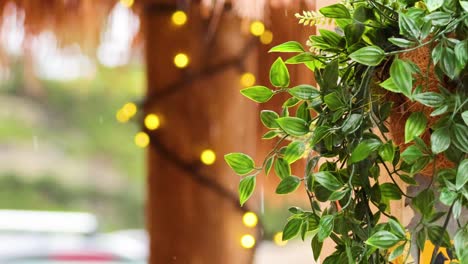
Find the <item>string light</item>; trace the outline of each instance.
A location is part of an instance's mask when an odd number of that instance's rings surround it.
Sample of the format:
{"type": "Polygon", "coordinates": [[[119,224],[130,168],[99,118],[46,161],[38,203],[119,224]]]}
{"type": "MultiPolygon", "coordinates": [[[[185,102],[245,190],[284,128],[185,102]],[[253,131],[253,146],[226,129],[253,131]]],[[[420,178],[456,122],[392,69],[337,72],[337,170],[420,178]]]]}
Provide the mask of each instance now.
{"type": "Polygon", "coordinates": [[[174,63],[176,67],[181,68],[186,68],[189,63],[189,59],[187,55],[183,53],[178,53],[174,58],[174,63]]]}
{"type": "Polygon", "coordinates": [[[258,218],[256,214],[252,212],[246,212],[243,216],[242,220],[243,220],[244,225],[248,227],[254,227],[256,226],[258,222],[258,218]]]}
{"type": "Polygon", "coordinates": [[[216,160],[216,155],[214,151],[209,149],[203,150],[200,156],[200,159],[203,164],[208,165],[212,165],[216,160]]]}
{"type": "Polygon", "coordinates": [[[116,118],[118,122],[122,123],[126,123],[129,119],[127,115],[126,115],[122,109],[119,109],[116,114],[116,118]]]}
{"type": "Polygon", "coordinates": [[[253,248],[256,242],[255,239],[252,235],[248,234],[246,234],[242,236],[240,242],[242,247],[248,249],[253,248]]]}
{"type": "Polygon", "coordinates": [[[120,3],[124,6],[128,8],[129,8],[134,4],[134,0],[120,0],[120,3]]]}
{"type": "Polygon", "coordinates": [[[136,113],[137,111],[137,107],[134,103],[130,102],[125,104],[124,105],[122,108],[123,113],[129,118],[133,117],[136,113]]]}
{"type": "Polygon", "coordinates": [[[145,117],[144,121],[145,127],[150,130],[155,130],[159,128],[160,124],[160,118],[155,114],[149,114],[145,117]]]}
{"type": "Polygon", "coordinates": [[[267,45],[271,43],[273,39],[273,33],[271,31],[267,30],[265,30],[263,34],[261,34],[260,38],[260,42],[263,44],[267,45]]]}
{"type": "Polygon", "coordinates": [[[278,232],[274,235],[273,239],[274,243],[279,246],[283,246],[287,244],[287,241],[283,241],[283,232],[278,232]]]}
{"type": "Polygon", "coordinates": [[[260,36],[264,33],[265,29],[265,28],[264,24],[260,21],[255,21],[251,23],[250,28],[250,32],[255,36],[260,36]]]}
{"type": "Polygon", "coordinates": [[[139,147],[144,148],[148,146],[150,141],[149,136],[144,132],[138,132],[135,136],[134,140],[135,144],[139,147]]]}
{"type": "Polygon", "coordinates": [[[172,23],[178,26],[182,26],[182,25],[186,24],[187,20],[187,16],[185,12],[179,10],[175,12],[174,12],[171,17],[172,23]]]}
{"type": "Polygon", "coordinates": [[[256,80],[255,76],[251,73],[249,72],[245,72],[247,73],[242,74],[240,80],[240,82],[243,87],[247,87],[252,86],[254,85],[256,80]]]}

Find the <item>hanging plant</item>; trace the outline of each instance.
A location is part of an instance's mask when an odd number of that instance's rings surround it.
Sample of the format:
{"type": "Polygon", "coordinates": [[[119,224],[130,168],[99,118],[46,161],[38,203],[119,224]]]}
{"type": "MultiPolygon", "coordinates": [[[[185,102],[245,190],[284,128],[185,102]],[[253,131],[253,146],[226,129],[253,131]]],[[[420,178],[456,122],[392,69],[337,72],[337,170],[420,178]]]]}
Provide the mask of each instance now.
{"type": "Polygon", "coordinates": [[[240,204],[244,204],[253,193],[257,175],[263,170],[268,175],[272,168],[281,180],[275,192],[279,194],[287,194],[304,187],[310,205],[308,209],[290,207],[291,214],[283,231],[283,241],[299,236],[303,239],[310,238],[314,257],[318,260],[324,240],[330,237],[336,245],[334,252],[325,258],[324,263],[407,263],[412,245],[422,250],[427,239],[435,245],[432,264],[440,247],[450,249],[452,259],[468,264],[468,228],[463,216],[467,207],[468,195],[466,184],[468,180],[468,70],[468,1],[454,0],[397,1],[391,0],[373,0],[369,1],[350,1],[321,8],[318,13],[310,12],[296,15],[300,24],[308,25],[332,19],[337,27],[335,31],[320,29],[320,35],[310,36],[307,49],[298,42],[291,41],[272,48],[270,52],[299,53],[284,61],[280,56],[270,68],[270,81],[273,89],[263,86],[255,86],[244,89],[241,93],[256,102],[264,103],[277,93],[287,93],[291,97],[284,102],[281,113],[268,110],[261,111],[260,119],[269,130],[262,138],[278,141],[261,166],[256,166],[252,158],[242,153],[228,153],[224,159],[236,173],[242,176],[239,187],[240,204]],[[421,219],[416,226],[407,229],[390,213],[389,201],[408,199],[421,219]],[[290,87],[290,77],[286,64],[302,64],[312,71],[319,88],[306,84],[290,87]],[[432,178],[430,185],[413,196],[406,194],[406,185],[417,185],[414,175],[419,173],[432,178]],[[291,164],[302,158],[306,158],[306,170],[293,175],[291,164]],[[455,234],[449,235],[446,227],[451,220],[457,222],[458,228],[455,234]],[[444,211],[436,210],[434,205],[440,202],[445,205],[444,211]],[[438,219],[446,219],[439,225],[438,219]]]}

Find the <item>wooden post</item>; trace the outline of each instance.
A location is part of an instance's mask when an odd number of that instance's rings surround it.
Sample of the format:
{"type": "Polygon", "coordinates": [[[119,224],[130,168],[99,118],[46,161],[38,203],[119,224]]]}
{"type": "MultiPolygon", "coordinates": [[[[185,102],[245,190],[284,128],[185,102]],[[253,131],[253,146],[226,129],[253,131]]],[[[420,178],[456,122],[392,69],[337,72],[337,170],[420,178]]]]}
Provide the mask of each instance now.
{"type": "Polygon", "coordinates": [[[249,40],[240,33],[240,21],[230,12],[223,12],[212,40],[207,40],[209,22],[201,16],[200,5],[194,1],[188,9],[188,23],[182,26],[176,26],[171,23],[171,16],[177,7],[175,1],[149,0],[144,4],[143,22],[145,33],[148,87],[145,113],[157,113],[161,119],[161,127],[155,131],[148,131],[151,141],[148,151],[147,223],[150,239],[150,263],[229,264],[250,263],[253,256],[253,249],[242,249],[239,240],[244,233],[256,234],[256,230],[243,227],[242,214],[237,201],[237,187],[239,179],[223,161],[224,153],[239,151],[254,155],[255,150],[257,118],[256,105],[241,96],[239,80],[241,72],[238,65],[242,63],[251,69],[254,62],[248,47],[249,40]],[[203,149],[213,149],[217,155],[217,161],[211,166],[204,165],[198,160],[203,149]],[[188,67],[180,70],[173,65],[174,56],[181,52],[186,53],[190,60],[188,67]]]}

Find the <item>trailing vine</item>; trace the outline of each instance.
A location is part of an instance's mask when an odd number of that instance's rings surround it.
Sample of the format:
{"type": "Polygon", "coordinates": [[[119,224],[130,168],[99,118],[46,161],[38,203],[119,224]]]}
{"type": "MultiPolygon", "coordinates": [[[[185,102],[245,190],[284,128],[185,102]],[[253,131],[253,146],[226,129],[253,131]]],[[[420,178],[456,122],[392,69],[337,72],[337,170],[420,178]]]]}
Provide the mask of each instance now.
{"type": "Polygon", "coordinates": [[[318,260],[324,240],[330,237],[336,245],[334,252],[325,258],[324,263],[372,263],[407,262],[410,258],[411,246],[423,250],[427,239],[436,246],[430,262],[434,263],[440,246],[449,249],[452,260],[468,263],[468,226],[463,216],[467,207],[468,193],[466,184],[468,180],[468,70],[468,1],[454,0],[397,1],[393,0],[349,0],[321,8],[318,13],[307,11],[296,15],[300,24],[308,25],[332,19],[336,26],[336,31],[320,29],[320,35],[310,36],[306,48],[298,42],[290,41],[272,48],[270,52],[298,53],[284,61],[280,56],[270,67],[270,81],[273,89],[263,86],[254,86],[241,90],[242,94],[255,102],[264,103],[280,92],[291,95],[284,103],[280,114],[269,110],[261,110],[260,119],[269,130],[262,139],[278,141],[259,168],[252,158],[244,153],[230,153],[225,156],[226,163],[241,177],[239,188],[240,203],[244,204],[254,192],[257,175],[263,170],[268,175],[272,168],[281,180],[275,193],[286,194],[304,187],[311,209],[290,207],[291,215],[283,231],[283,241],[299,236],[303,239],[310,238],[314,257],[318,260]],[[409,199],[420,219],[415,227],[405,228],[390,210],[390,200],[409,199]],[[290,87],[290,77],[286,64],[302,64],[312,71],[319,88],[306,84],[290,87]],[[413,196],[406,192],[406,185],[417,185],[415,174],[422,174],[432,178],[431,183],[413,196]],[[291,170],[291,164],[306,158],[306,171],[296,176],[291,170]],[[411,57],[412,52],[427,51],[428,63],[420,65],[424,57],[411,57]],[[453,234],[449,234],[447,227],[450,221],[456,221],[459,229],[453,234]],[[403,122],[403,138],[391,126],[403,122]],[[443,210],[436,210],[435,203],[446,205],[443,210]]]}

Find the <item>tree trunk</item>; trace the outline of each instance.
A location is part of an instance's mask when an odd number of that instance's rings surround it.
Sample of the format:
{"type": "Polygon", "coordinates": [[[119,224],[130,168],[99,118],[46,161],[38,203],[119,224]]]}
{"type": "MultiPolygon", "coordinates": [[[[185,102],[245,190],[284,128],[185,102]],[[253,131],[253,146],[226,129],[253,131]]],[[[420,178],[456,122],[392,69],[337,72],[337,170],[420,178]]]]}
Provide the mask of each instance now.
{"type": "Polygon", "coordinates": [[[157,113],[161,118],[161,126],[157,131],[149,132],[151,141],[148,151],[148,180],[147,223],[150,239],[150,263],[168,263],[233,264],[252,262],[253,250],[243,249],[239,242],[242,235],[248,233],[255,235],[256,230],[245,228],[242,223],[242,213],[237,200],[237,187],[239,180],[223,161],[224,153],[241,151],[253,155],[255,151],[257,118],[256,105],[241,96],[239,80],[240,76],[239,62],[251,68],[254,63],[248,39],[240,33],[240,22],[231,12],[223,12],[212,40],[207,40],[209,21],[202,17],[199,4],[193,3],[188,10],[188,23],[182,26],[176,26],[171,23],[171,14],[177,8],[176,1],[148,1],[144,5],[143,23],[145,31],[148,84],[146,107],[146,113],[157,113]],[[203,149],[213,149],[217,155],[217,161],[211,166],[204,165],[198,160],[203,149]],[[187,53],[191,63],[184,69],[177,69],[173,63],[174,56],[180,52],[187,53]]]}

